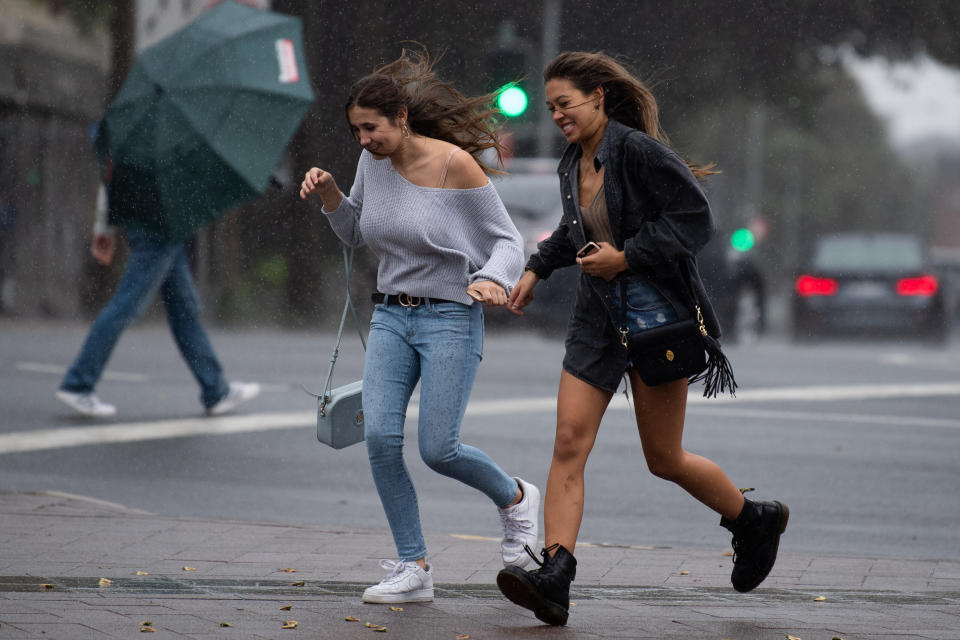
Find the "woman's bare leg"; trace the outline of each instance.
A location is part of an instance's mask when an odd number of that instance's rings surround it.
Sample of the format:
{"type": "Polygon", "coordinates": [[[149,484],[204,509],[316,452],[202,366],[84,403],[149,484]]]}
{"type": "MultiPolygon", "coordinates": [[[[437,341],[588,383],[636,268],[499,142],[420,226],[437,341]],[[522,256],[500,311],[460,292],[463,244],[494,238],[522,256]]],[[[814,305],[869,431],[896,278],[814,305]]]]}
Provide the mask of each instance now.
{"type": "Polygon", "coordinates": [[[636,371],[631,369],[629,373],[633,392],[638,429],[648,469],[656,476],[675,482],[698,500],[724,517],[733,520],[740,514],[744,501],[742,494],[717,464],[704,457],[684,451],[682,441],[688,383],[685,379],[650,387],[645,386],[636,371]]]}
{"type": "Polygon", "coordinates": [[[601,390],[573,376],[562,370],[558,394],[557,423],[554,451],[548,478],[544,503],[545,547],[558,543],[573,554],[583,514],[584,498],[584,470],[587,459],[594,444],[602,417],[612,396],[609,392],[601,390]]]}

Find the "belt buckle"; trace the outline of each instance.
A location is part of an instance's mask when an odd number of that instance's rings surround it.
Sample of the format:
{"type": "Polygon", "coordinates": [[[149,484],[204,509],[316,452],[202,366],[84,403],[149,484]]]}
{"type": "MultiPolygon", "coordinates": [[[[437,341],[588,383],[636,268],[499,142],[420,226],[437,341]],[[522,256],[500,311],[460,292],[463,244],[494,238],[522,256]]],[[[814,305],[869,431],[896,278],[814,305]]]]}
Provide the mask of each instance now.
{"type": "Polygon", "coordinates": [[[397,296],[398,301],[401,306],[408,308],[414,308],[420,306],[423,298],[416,296],[411,296],[405,293],[399,293],[397,296]]]}

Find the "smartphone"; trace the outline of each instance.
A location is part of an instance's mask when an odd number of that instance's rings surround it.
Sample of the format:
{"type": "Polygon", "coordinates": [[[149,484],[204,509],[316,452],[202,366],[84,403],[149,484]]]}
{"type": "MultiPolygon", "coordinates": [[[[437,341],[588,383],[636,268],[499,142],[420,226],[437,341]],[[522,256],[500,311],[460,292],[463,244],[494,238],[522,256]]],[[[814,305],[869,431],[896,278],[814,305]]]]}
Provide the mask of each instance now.
{"type": "Polygon", "coordinates": [[[484,299],[482,295],[474,290],[470,289],[467,289],[466,293],[475,300],[479,302],[484,302],[484,299]]]}
{"type": "Polygon", "coordinates": [[[577,252],[576,257],[581,258],[585,257],[600,249],[599,245],[595,242],[590,241],[585,245],[577,252]]]}

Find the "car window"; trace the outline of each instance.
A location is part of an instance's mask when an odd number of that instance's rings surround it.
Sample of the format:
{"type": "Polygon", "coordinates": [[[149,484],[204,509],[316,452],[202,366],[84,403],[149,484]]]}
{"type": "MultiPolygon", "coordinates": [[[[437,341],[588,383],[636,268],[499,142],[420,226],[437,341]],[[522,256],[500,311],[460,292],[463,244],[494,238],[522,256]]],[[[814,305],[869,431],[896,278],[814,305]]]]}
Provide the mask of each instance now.
{"type": "Polygon", "coordinates": [[[551,218],[556,217],[560,208],[560,197],[559,184],[556,175],[537,175],[512,174],[495,177],[493,182],[504,204],[511,216],[532,219],[551,218]]]}
{"type": "Polygon", "coordinates": [[[864,271],[898,271],[919,269],[923,267],[924,258],[919,239],[907,236],[879,236],[873,237],[845,236],[825,238],[818,243],[813,260],[813,266],[818,269],[829,270],[864,271]]]}

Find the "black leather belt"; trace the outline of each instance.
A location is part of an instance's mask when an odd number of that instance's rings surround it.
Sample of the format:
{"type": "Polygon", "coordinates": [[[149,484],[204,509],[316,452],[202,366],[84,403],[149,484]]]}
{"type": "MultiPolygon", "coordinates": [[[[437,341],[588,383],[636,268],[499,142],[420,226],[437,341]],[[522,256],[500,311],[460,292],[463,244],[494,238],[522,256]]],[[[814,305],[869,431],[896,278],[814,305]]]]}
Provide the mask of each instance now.
{"type": "Polygon", "coordinates": [[[413,296],[403,293],[395,295],[388,295],[378,292],[374,292],[371,296],[372,301],[377,304],[383,303],[388,305],[393,304],[398,304],[405,307],[417,307],[428,300],[432,304],[456,302],[454,301],[431,297],[429,298],[417,296],[413,296]]]}

